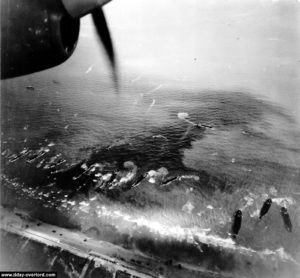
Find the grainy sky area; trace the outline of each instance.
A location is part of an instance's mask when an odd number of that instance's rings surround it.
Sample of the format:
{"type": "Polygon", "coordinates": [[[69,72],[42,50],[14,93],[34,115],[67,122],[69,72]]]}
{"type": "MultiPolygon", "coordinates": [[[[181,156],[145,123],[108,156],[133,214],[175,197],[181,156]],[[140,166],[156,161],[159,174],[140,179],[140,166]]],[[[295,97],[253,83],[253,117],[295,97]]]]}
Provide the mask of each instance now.
{"type": "MultiPolygon", "coordinates": [[[[298,92],[300,87],[299,75],[300,59],[300,2],[295,0],[291,1],[251,0],[242,1],[232,0],[225,1],[173,0],[115,0],[106,5],[105,9],[115,43],[122,72],[156,77],[163,82],[185,82],[186,86],[204,89],[229,90],[241,90],[263,95],[280,103],[284,102],[294,113],[299,120],[300,114],[299,110],[300,100],[298,92]]],[[[83,20],[81,37],[94,37],[91,21],[87,18],[83,20]]]]}

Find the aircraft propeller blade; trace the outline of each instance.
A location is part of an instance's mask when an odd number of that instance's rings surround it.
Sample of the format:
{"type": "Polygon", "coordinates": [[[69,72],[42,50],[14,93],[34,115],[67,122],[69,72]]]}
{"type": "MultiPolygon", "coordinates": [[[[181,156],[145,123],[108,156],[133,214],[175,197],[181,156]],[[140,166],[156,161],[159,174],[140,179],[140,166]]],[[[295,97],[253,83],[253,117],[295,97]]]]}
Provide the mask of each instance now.
{"type": "Polygon", "coordinates": [[[104,47],[111,65],[112,69],[113,78],[116,89],[118,89],[118,80],[116,62],[116,58],[112,41],[110,33],[105,16],[105,15],[101,7],[95,9],[91,12],[94,24],[100,40],[102,43],[104,47]]]}

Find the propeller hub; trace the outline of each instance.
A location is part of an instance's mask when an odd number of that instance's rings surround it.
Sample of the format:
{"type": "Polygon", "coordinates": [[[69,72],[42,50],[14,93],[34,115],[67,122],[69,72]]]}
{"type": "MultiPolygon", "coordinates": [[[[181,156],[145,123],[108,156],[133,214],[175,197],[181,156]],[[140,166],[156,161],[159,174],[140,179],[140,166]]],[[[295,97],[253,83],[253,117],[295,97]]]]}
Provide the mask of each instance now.
{"type": "Polygon", "coordinates": [[[111,1],[112,0],[62,0],[62,2],[68,13],[74,18],[79,18],[93,11],[95,8],[100,7],[107,3],[111,1]]]}

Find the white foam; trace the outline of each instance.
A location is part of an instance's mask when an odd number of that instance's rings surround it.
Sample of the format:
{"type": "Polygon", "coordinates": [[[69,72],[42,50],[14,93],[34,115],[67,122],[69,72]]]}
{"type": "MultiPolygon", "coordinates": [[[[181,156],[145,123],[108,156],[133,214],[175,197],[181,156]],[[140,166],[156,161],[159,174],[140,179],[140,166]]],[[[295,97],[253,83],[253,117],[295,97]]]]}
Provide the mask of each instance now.
{"type": "Polygon", "coordinates": [[[158,175],[156,174],[158,173],[154,170],[150,170],[149,172],[148,170],[148,175],[151,177],[158,175]]]}
{"type": "Polygon", "coordinates": [[[152,138],[161,138],[167,140],[167,138],[165,136],[161,135],[153,135],[152,138]]]}
{"type": "Polygon", "coordinates": [[[187,201],[187,202],[184,206],[183,204],[182,210],[187,213],[190,214],[191,214],[193,210],[195,207],[191,202],[192,201],[187,201]]]}
{"type": "Polygon", "coordinates": [[[179,177],[179,180],[184,179],[194,179],[195,181],[199,181],[200,177],[199,179],[199,176],[193,175],[182,175],[183,176],[179,177]]]}
{"type": "MultiPolygon", "coordinates": [[[[266,249],[262,251],[257,251],[237,244],[229,237],[225,238],[212,234],[208,227],[195,227],[185,228],[178,225],[163,223],[153,220],[145,216],[136,216],[127,213],[121,210],[112,210],[104,206],[98,207],[97,214],[100,217],[109,217],[116,220],[119,224],[120,219],[127,222],[130,227],[145,227],[154,235],[152,236],[158,235],[162,237],[172,238],[181,241],[185,241],[196,245],[201,243],[224,248],[236,252],[252,256],[253,255],[259,256],[262,260],[269,259],[273,260],[276,259],[291,261],[295,262],[291,255],[287,254],[282,247],[276,250],[272,250],[266,249]]],[[[189,200],[186,204],[186,208],[191,211],[193,205],[189,200]]]]}
{"type": "Polygon", "coordinates": [[[82,169],[87,170],[88,168],[86,163],[83,163],[81,166],[82,169]]]}
{"type": "Polygon", "coordinates": [[[86,206],[84,207],[89,206],[89,203],[85,202],[86,201],[82,201],[78,204],[81,206],[86,206]]]}
{"type": "Polygon", "coordinates": [[[280,198],[272,198],[272,202],[273,202],[279,205],[279,206],[283,206],[285,207],[295,204],[295,200],[293,198],[289,197],[284,197],[280,198]]]}
{"type": "Polygon", "coordinates": [[[51,147],[55,145],[55,143],[53,142],[51,142],[46,146],[51,147]]]}
{"type": "Polygon", "coordinates": [[[206,213],[203,211],[201,211],[196,214],[200,217],[202,217],[203,213],[204,214],[206,213]]]}
{"type": "Polygon", "coordinates": [[[296,262],[292,256],[285,251],[283,247],[281,247],[274,251],[269,249],[266,249],[260,252],[257,252],[262,256],[274,256],[284,261],[292,261],[298,265],[300,264],[296,262]]]}
{"type": "Polygon", "coordinates": [[[89,213],[90,208],[88,207],[80,207],[79,209],[84,212],[87,213],[89,213]]]}
{"type": "Polygon", "coordinates": [[[24,148],[20,153],[21,154],[25,154],[30,150],[28,148],[24,148]]]}
{"type": "Polygon", "coordinates": [[[128,173],[124,178],[123,176],[120,180],[120,183],[126,183],[133,179],[135,175],[133,172],[128,173]]]}
{"type": "Polygon", "coordinates": [[[179,112],[177,115],[179,119],[184,120],[189,117],[189,114],[185,112],[179,112]]]}
{"type": "Polygon", "coordinates": [[[242,211],[246,209],[248,207],[252,206],[254,202],[254,199],[249,196],[244,196],[244,198],[243,198],[246,202],[246,203],[243,207],[242,206],[240,210],[242,210],[242,211]]]}
{"type": "Polygon", "coordinates": [[[165,176],[169,173],[168,172],[167,168],[163,167],[159,168],[157,172],[159,173],[159,175],[165,176]]]}
{"type": "Polygon", "coordinates": [[[109,173],[102,176],[103,181],[107,181],[108,180],[112,177],[112,173],[109,173]]]}
{"type": "Polygon", "coordinates": [[[165,176],[169,173],[167,169],[164,167],[159,168],[156,172],[156,170],[151,170],[147,172],[149,173],[147,173],[150,178],[160,177],[161,178],[165,176]]]}
{"type": "Polygon", "coordinates": [[[270,194],[271,194],[275,196],[277,196],[278,191],[277,191],[275,187],[272,186],[272,188],[271,186],[269,190],[270,194]]]}
{"type": "Polygon", "coordinates": [[[254,218],[252,217],[258,217],[259,216],[259,212],[260,212],[258,208],[257,210],[256,210],[250,214],[250,217],[254,218]]]}

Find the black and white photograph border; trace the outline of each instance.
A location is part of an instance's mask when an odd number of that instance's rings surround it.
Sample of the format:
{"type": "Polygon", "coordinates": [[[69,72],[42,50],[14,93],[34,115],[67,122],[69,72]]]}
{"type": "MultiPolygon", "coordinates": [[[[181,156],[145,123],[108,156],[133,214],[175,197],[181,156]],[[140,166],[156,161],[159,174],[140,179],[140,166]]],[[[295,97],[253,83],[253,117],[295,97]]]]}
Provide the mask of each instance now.
{"type": "Polygon", "coordinates": [[[153,0],[1,0],[1,98],[0,277],[119,278],[236,278],[300,278],[300,14],[300,1],[296,0],[153,0]]]}

